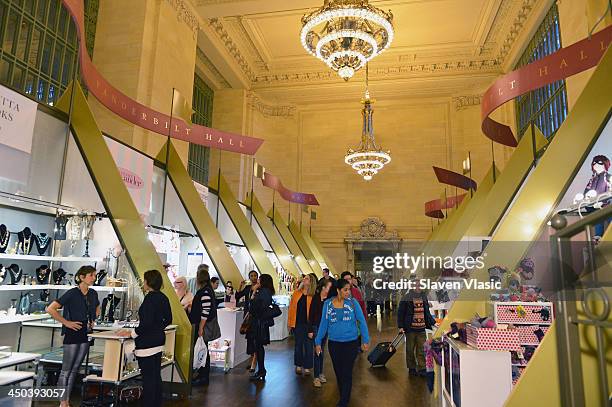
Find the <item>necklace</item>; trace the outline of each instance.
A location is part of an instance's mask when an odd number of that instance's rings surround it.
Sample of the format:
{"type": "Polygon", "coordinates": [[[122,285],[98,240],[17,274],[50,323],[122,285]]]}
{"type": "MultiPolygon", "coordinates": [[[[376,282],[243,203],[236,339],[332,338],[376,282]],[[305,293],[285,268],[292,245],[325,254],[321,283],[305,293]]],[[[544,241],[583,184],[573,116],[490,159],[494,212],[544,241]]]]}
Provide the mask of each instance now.
{"type": "Polygon", "coordinates": [[[41,233],[38,235],[34,235],[35,241],[39,255],[41,255],[41,256],[45,254],[52,240],[50,236],[45,233],[41,233]]]}
{"type": "Polygon", "coordinates": [[[11,277],[11,285],[15,285],[16,284],[21,280],[23,273],[23,272],[17,264],[12,264],[8,269],[10,273],[11,277]]]}
{"type": "Polygon", "coordinates": [[[19,245],[21,246],[22,252],[24,255],[28,255],[30,253],[32,246],[32,237],[33,235],[29,227],[25,227],[22,232],[18,232],[18,237],[19,245]]]}
{"type": "Polygon", "coordinates": [[[4,224],[0,224],[0,253],[5,253],[6,250],[8,246],[10,238],[10,232],[4,224]]]}
{"type": "Polygon", "coordinates": [[[52,272],[53,280],[56,285],[58,285],[62,284],[62,282],[67,272],[60,268],[52,272]]]}
{"type": "Polygon", "coordinates": [[[0,265],[0,284],[3,284],[7,273],[7,269],[4,266],[0,265]]]}
{"type": "Polygon", "coordinates": [[[96,286],[101,286],[103,281],[107,274],[108,273],[104,270],[101,270],[97,275],[96,280],[94,284],[96,286]]]}
{"type": "Polygon", "coordinates": [[[47,265],[43,265],[36,269],[36,278],[39,284],[43,284],[47,282],[47,280],[50,270],[47,265]]]}

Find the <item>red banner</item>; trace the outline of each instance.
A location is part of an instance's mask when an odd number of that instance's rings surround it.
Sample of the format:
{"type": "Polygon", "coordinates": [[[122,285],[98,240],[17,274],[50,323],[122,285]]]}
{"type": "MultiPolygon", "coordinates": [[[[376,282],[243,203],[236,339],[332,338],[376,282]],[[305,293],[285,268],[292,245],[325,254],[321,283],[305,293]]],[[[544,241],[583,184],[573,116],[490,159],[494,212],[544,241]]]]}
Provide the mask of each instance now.
{"type": "Polygon", "coordinates": [[[568,47],[562,49],[548,56],[507,74],[500,78],[485,92],[481,106],[482,131],[490,139],[501,144],[513,147],[517,147],[517,141],[509,126],[494,121],[489,116],[493,111],[506,102],[535,89],[568,77],[596,66],[612,41],[612,25],[605,29],[568,47]]]}
{"type": "Polygon", "coordinates": [[[429,217],[441,219],[444,218],[444,214],[441,210],[445,209],[457,207],[463,200],[467,194],[462,194],[462,195],[447,197],[446,200],[442,198],[426,202],[424,203],[425,211],[425,215],[429,217]]]}
{"type": "Polygon", "coordinates": [[[263,185],[272,189],[280,193],[281,197],[287,201],[301,204],[312,205],[320,205],[316,198],[314,194],[310,194],[292,191],[283,186],[281,180],[277,177],[265,171],[262,181],[263,185]]]}
{"type": "Polygon", "coordinates": [[[471,189],[476,190],[477,188],[477,183],[472,179],[462,174],[457,173],[449,170],[433,166],[433,169],[439,182],[445,184],[458,187],[467,190],[471,189]]]}
{"type": "Polygon", "coordinates": [[[63,4],[71,15],[76,25],[79,41],[79,59],[82,76],[89,91],[106,107],[114,113],[126,120],[138,126],[162,135],[217,149],[250,155],[254,155],[264,140],[230,133],[198,125],[189,125],[179,118],[173,117],[156,111],[135,101],[115,88],[101,76],[93,64],[86,49],[84,33],[84,21],[83,0],[62,0],[63,4]]]}

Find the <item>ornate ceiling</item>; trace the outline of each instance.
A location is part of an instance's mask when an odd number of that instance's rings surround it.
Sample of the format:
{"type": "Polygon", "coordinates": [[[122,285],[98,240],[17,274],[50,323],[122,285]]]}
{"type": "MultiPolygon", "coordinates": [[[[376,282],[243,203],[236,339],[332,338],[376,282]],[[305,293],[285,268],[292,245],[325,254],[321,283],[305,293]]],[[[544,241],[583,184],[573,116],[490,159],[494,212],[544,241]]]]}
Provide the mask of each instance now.
{"type": "MultiPolygon", "coordinates": [[[[480,92],[506,68],[513,54],[518,53],[513,48],[517,38],[550,0],[370,0],[374,6],[393,11],[396,35],[392,47],[370,64],[370,77],[375,96],[428,96],[435,97],[480,92]]],[[[241,87],[257,91],[261,95],[293,102],[309,102],[332,97],[330,91],[342,86],[346,91],[342,96],[363,91],[364,73],[360,72],[346,84],[324,64],[306,53],[299,42],[300,18],[305,12],[321,5],[324,0],[193,0],[196,9],[203,21],[198,40],[200,65],[208,67],[207,74],[214,76],[219,87],[241,87]]]]}

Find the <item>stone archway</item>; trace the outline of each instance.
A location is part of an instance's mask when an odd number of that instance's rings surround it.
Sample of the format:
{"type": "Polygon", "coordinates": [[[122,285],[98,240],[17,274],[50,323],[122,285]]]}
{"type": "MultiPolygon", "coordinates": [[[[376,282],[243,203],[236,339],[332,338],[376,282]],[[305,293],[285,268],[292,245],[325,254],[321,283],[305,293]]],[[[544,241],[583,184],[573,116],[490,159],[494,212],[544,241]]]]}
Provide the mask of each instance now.
{"type": "Polygon", "coordinates": [[[346,245],[347,265],[347,269],[353,273],[361,274],[364,270],[358,270],[361,261],[366,261],[370,253],[378,253],[378,255],[393,255],[401,249],[402,241],[397,231],[388,231],[385,222],[378,217],[368,217],[361,222],[358,230],[348,232],[344,240],[346,245]]]}

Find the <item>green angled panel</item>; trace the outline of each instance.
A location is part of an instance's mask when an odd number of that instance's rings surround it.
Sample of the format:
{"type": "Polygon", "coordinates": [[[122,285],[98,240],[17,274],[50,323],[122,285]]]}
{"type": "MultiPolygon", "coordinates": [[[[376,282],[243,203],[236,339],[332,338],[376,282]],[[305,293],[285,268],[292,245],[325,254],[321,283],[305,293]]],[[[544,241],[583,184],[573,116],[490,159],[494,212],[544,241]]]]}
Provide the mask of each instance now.
{"type": "Polygon", "coordinates": [[[292,254],[294,255],[294,259],[303,274],[315,273],[313,269],[309,263],[306,257],[295,240],[284,221],[281,215],[277,209],[271,209],[268,213],[268,215],[272,220],[282,238],[292,254]]]}
{"type": "MultiPolygon", "coordinates": [[[[167,169],[169,177],[184,208],[218,273],[224,281],[242,281],[243,278],[237,266],[231,256],[215,224],[194,185],[192,180],[172,143],[170,143],[168,150],[168,160],[167,169]]],[[[160,153],[158,159],[165,158],[166,148],[163,148],[160,153]]]]}
{"type": "Polygon", "coordinates": [[[292,220],[289,225],[289,230],[292,235],[306,257],[309,263],[317,276],[320,278],[323,274],[321,266],[319,262],[310,248],[307,243],[304,235],[297,224],[292,220]]]}
{"type": "MultiPolygon", "coordinates": [[[[479,214],[473,221],[466,232],[466,236],[490,236],[496,226],[511,203],[513,198],[519,189],[528,174],[533,162],[533,146],[531,137],[523,137],[504,168],[502,174],[498,177],[479,214]]],[[[547,141],[543,134],[536,128],[536,151],[538,151],[546,145],[547,141]]]]}
{"type": "Polygon", "coordinates": [[[304,234],[307,242],[311,241],[314,246],[314,251],[315,256],[320,256],[322,262],[326,264],[328,269],[329,269],[331,274],[338,275],[334,266],[331,260],[320,242],[314,233],[309,234],[304,234]]]}
{"type": "MultiPolygon", "coordinates": [[[[117,236],[126,252],[127,258],[133,270],[142,281],[145,271],[153,269],[163,271],[163,265],[153,245],[149,239],[143,223],[130,195],[125,186],[101,132],[98,128],[80,85],[76,82],[73,88],[71,84],[55,106],[66,113],[70,111],[71,93],[73,97],[73,101],[71,122],[74,138],[117,236]]],[[[163,291],[170,301],[173,315],[173,324],[178,324],[176,339],[176,361],[184,378],[189,378],[191,373],[192,327],[176,295],[166,273],[161,272],[164,282],[163,291]]]]}
{"type": "Polygon", "coordinates": [[[279,277],[257,236],[251,226],[245,214],[240,207],[228,184],[222,175],[213,178],[208,184],[212,186],[218,187],[218,192],[221,202],[237,232],[247,249],[260,274],[268,274],[273,278],[275,287],[277,287],[279,282],[279,277]]]}
{"type": "MultiPolygon", "coordinates": [[[[266,215],[258,199],[253,194],[251,209],[253,215],[277,257],[282,267],[292,275],[298,277],[302,275],[291,258],[291,254],[279,236],[274,230],[274,226],[271,221],[266,215]]],[[[248,203],[251,198],[250,194],[247,199],[248,203]]]]}
{"type": "MultiPolygon", "coordinates": [[[[546,152],[523,186],[514,203],[498,227],[485,251],[487,255],[484,268],[473,273],[473,277],[483,281],[488,281],[487,269],[498,263],[513,268],[527,252],[546,224],[563,195],[568,185],[585,159],[592,145],[600,134],[600,127],[608,116],[612,100],[612,83],[609,79],[612,75],[612,51],[608,49],[566,120],[549,146],[546,152]],[[506,242],[515,242],[510,251],[506,242]]],[[[458,299],[453,305],[436,334],[440,335],[442,331],[448,330],[451,321],[470,319],[476,312],[485,315],[485,301],[461,300],[465,293],[461,293],[458,299]]]]}

